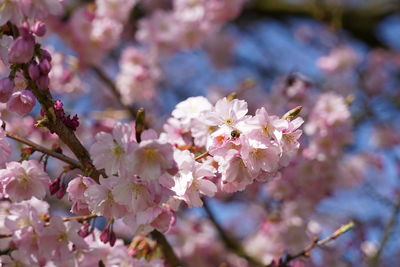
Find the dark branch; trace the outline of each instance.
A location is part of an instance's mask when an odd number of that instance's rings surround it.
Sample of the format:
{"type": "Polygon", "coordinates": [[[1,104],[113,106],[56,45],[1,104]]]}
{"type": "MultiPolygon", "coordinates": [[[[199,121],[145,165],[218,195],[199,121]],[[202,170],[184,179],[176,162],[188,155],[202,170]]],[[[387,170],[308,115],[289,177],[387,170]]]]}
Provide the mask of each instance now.
{"type": "Polygon", "coordinates": [[[239,256],[245,259],[253,265],[256,266],[264,266],[264,264],[257,259],[247,254],[239,243],[230,236],[229,236],[218,222],[215,217],[207,203],[206,199],[203,200],[203,205],[204,209],[206,212],[208,217],[213,224],[221,238],[226,247],[227,248],[239,256]]]}

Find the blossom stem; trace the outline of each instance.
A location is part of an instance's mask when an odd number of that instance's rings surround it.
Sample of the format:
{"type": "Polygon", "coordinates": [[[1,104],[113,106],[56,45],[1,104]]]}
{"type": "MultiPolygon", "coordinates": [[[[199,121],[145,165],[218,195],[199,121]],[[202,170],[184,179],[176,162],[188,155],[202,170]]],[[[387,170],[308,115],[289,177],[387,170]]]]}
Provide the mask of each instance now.
{"type": "Polygon", "coordinates": [[[68,157],[63,154],[59,153],[56,152],[44,147],[29,140],[12,133],[8,132],[5,133],[7,137],[14,140],[18,142],[29,146],[35,149],[35,150],[51,156],[67,163],[76,168],[83,169],[83,167],[80,162],[74,159],[68,157]]]}
{"type": "Polygon", "coordinates": [[[242,257],[252,264],[252,266],[264,266],[264,264],[257,259],[247,254],[240,244],[240,243],[235,240],[230,236],[228,234],[218,222],[215,217],[207,203],[206,199],[203,200],[203,204],[204,210],[205,210],[208,217],[216,229],[219,234],[221,239],[227,248],[239,256],[242,257]]]}
{"type": "Polygon", "coordinates": [[[168,266],[175,267],[183,266],[179,259],[176,255],[172,247],[169,243],[168,241],[162,233],[157,230],[153,230],[151,233],[152,238],[156,240],[157,244],[160,246],[165,259],[168,264],[168,266]]]}
{"type": "Polygon", "coordinates": [[[195,161],[198,161],[208,156],[209,156],[209,152],[207,151],[201,154],[196,157],[195,156],[195,161]]]}

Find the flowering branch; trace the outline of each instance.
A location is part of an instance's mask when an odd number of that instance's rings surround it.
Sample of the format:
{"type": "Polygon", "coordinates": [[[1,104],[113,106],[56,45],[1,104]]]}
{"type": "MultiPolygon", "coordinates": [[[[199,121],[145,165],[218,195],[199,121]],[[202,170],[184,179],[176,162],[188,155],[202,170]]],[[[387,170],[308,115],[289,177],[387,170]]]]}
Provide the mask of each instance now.
{"type": "MultiPolygon", "coordinates": [[[[314,239],[305,249],[298,253],[293,255],[288,255],[278,263],[278,267],[283,267],[287,266],[288,263],[298,258],[303,257],[308,257],[311,251],[316,247],[320,247],[337,238],[348,231],[354,227],[354,223],[355,222],[351,221],[350,222],[342,226],[329,236],[321,240],[317,238],[314,239]]],[[[267,266],[273,267],[274,265],[275,267],[274,262],[267,266]]]]}
{"type": "Polygon", "coordinates": [[[229,236],[218,222],[215,217],[210,208],[207,202],[204,198],[203,205],[204,209],[206,212],[208,217],[215,227],[222,240],[226,247],[239,256],[242,257],[251,263],[252,265],[257,266],[264,266],[264,264],[257,259],[247,254],[239,243],[230,236],[229,236]]]}
{"type": "Polygon", "coordinates": [[[83,167],[80,162],[74,159],[68,157],[61,153],[58,153],[54,151],[44,147],[29,140],[12,133],[6,131],[5,135],[9,138],[21,143],[29,146],[35,149],[35,150],[51,156],[67,163],[76,168],[83,169],[83,167]]]}
{"type": "Polygon", "coordinates": [[[174,267],[183,266],[179,259],[176,255],[171,246],[165,237],[162,233],[154,229],[151,233],[152,238],[154,238],[159,246],[160,246],[165,259],[169,266],[174,267]]]}

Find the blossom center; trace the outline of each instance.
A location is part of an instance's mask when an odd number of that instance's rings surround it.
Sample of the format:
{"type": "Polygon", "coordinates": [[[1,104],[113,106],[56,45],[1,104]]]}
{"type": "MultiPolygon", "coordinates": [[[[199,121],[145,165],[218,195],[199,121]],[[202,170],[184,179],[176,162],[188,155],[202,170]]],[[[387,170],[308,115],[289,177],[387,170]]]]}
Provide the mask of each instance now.
{"type": "Polygon", "coordinates": [[[229,118],[225,119],[225,124],[229,125],[229,126],[233,124],[233,119],[232,118],[229,118]]]}
{"type": "Polygon", "coordinates": [[[66,233],[64,232],[60,234],[57,239],[58,242],[66,242],[68,241],[68,237],[66,233]]]}
{"type": "Polygon", "coordinates": [[[118,157],[119,156],[123,154],[124,154],[125,151],[124,150],[120,145],[116,144],[115,145],[112,149],[112,151],[113,155],[118,157]]]}

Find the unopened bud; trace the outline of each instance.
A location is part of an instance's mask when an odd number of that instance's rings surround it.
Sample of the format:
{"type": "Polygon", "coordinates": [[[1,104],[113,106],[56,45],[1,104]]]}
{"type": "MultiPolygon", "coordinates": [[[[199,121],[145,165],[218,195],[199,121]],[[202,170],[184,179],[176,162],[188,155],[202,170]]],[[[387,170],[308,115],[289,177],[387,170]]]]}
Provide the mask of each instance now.
{"type": "Polygon", "coordinates": [[[46,26],[43,22],[39,21],[38,20],[32,28],[32,31],[36,36],[41,37],[45,35],[47,30],[46,26]]]}
{"type": "Polygon", "coordinates": [[[237,93],[235,92],[233,92],[229,94],[226,98],[228,102],[230,102],[235,99],[237,98],[237,93]]]}
{"type": "Polygon", "coordinates": [[[285,119],[292,120],[297,117],[301,110],[302,110],[302,106],[298,106],[290,110],[285,114],[282,117],[282,119],[285,119]]]}

